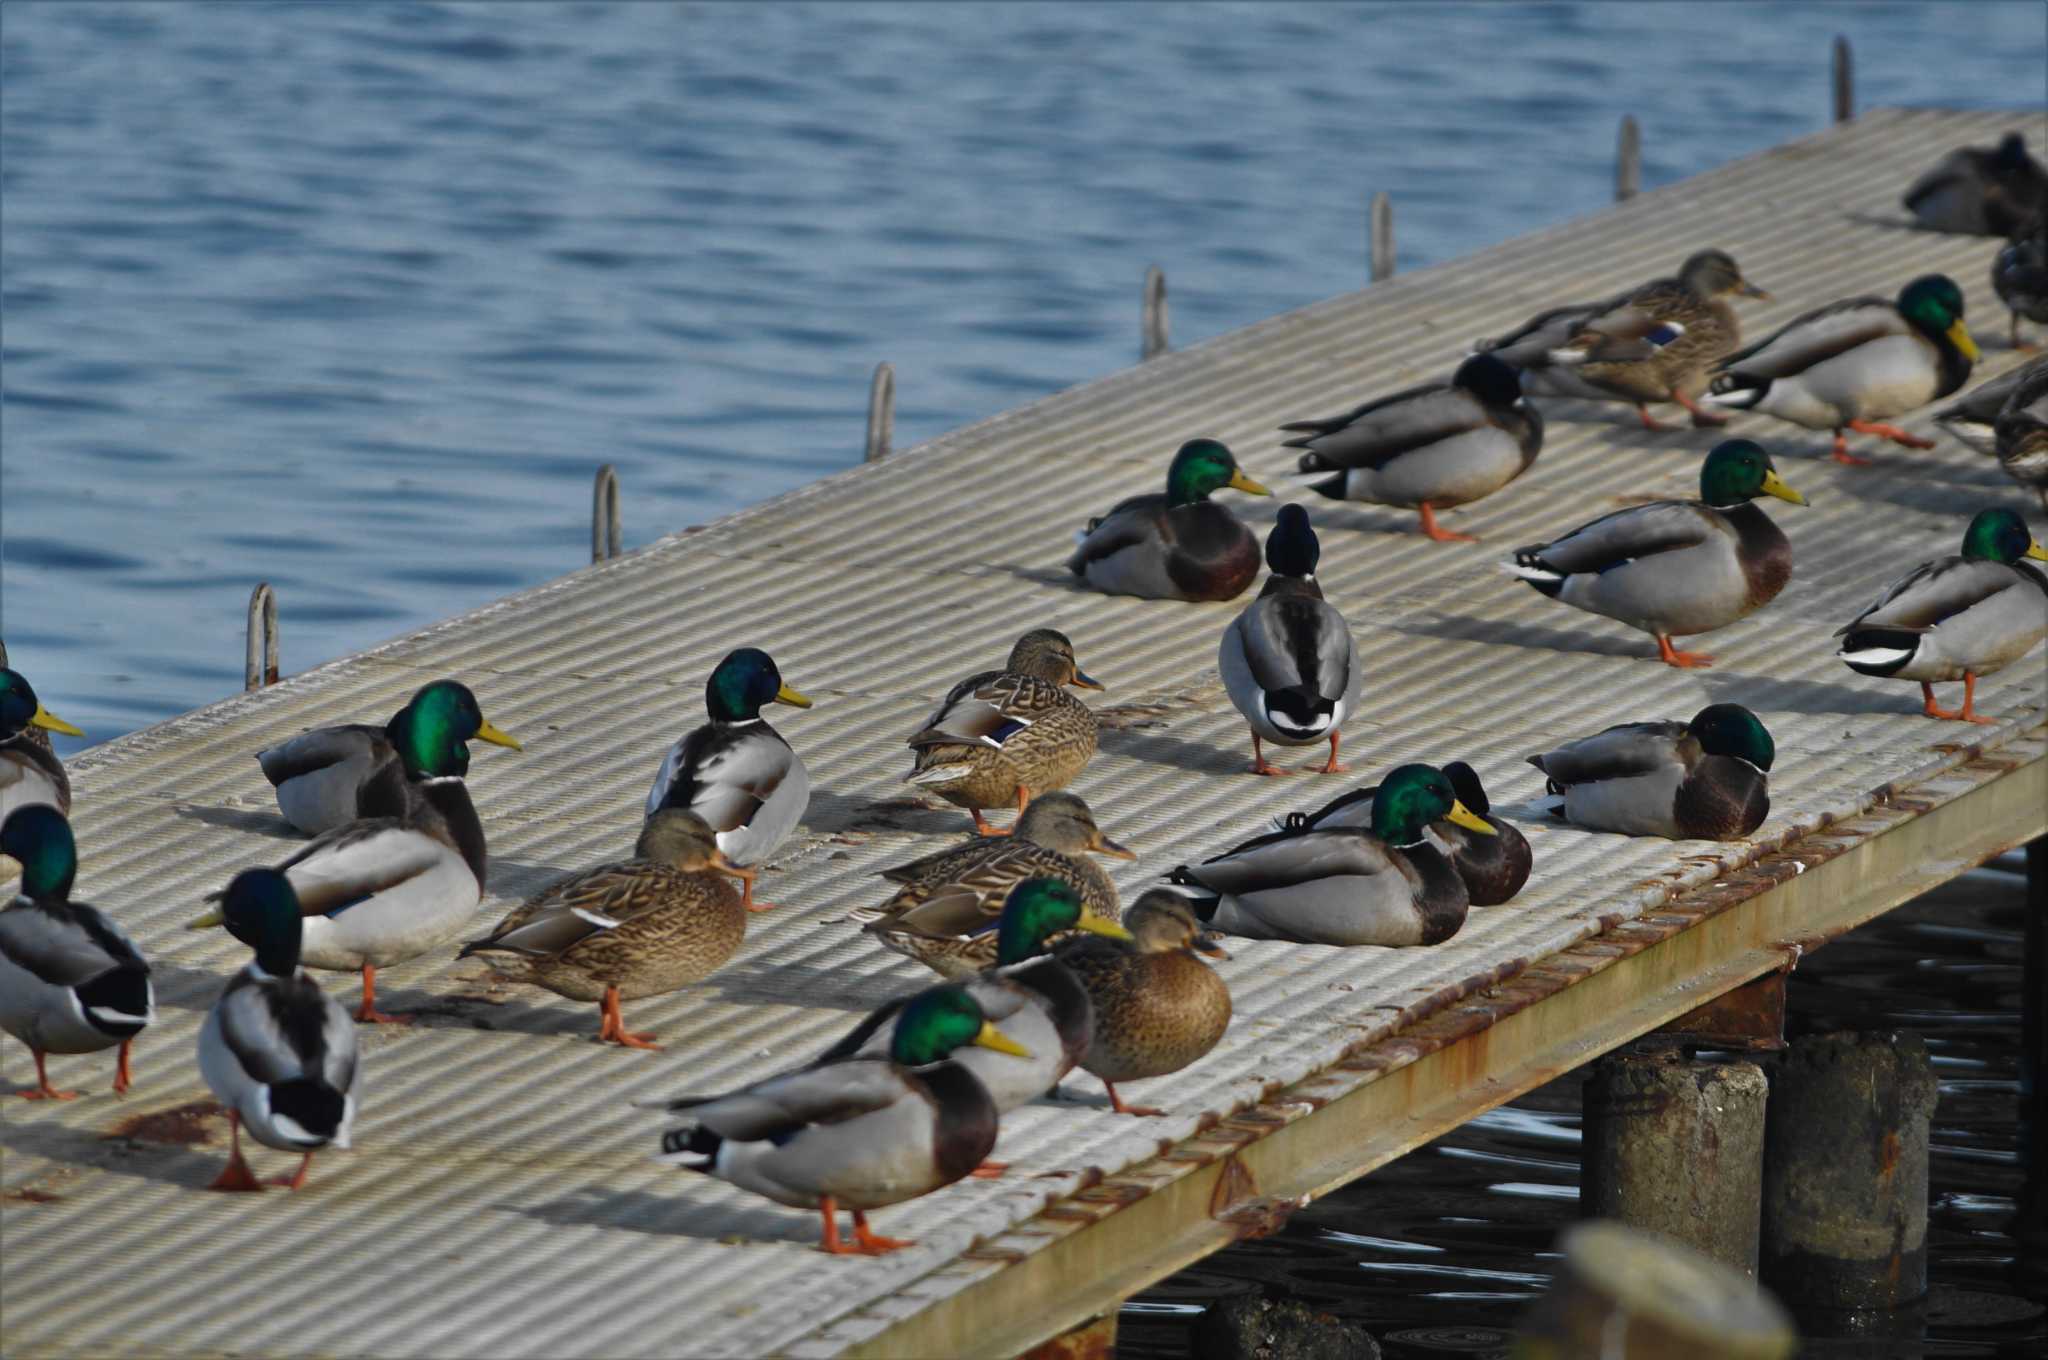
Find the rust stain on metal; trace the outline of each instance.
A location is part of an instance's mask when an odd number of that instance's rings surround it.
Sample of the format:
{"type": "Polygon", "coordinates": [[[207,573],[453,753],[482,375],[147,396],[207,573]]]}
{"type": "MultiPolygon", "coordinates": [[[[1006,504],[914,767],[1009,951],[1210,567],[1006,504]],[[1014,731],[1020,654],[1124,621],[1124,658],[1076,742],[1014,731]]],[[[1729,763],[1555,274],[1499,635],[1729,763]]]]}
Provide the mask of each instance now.
{"type": "Polygon", "coordinates": [[[63,1196],[50,1192],[28,1187],[20,1187],[0,1192],[0,1201],[16,1203],[33,1204],[60,1202],[63,1196]]]}
{"type": "Polygon", "coordinates": [[[1879,1151],[1879,1176],[1881,1180],[1889,1180],[1896,1171],[1901,1156],[1901,1142],[1897,1131],[1887,1131],[1882,1138],[1879,1151]]]}
{"type": "Polygon", "coordinates": [[[1750,1051],[1771,1051],[1784,1048],[1785,971],[1775,970],[1703,1004],[1645,1037],[1648,1042],[1671,1045],[1687,1045],[1750,1051]]]}
{"type": "Polygon", "coordinates": [[[1017,1249],[977,1246],[963,1253],[961,1259],[965,1260],[1004,1265],[1018,1264],[1026,1259],[1026,1253],[1017,1249]]]}
{"type": "Polygon", "coordinates": [[[1117,1313],[1112,1312],[1091,1320],[1059,1336],[1050,1339],[1023,1353],[1021,1360],[1112,1360],[1115,1350],[1117,1313]]]}

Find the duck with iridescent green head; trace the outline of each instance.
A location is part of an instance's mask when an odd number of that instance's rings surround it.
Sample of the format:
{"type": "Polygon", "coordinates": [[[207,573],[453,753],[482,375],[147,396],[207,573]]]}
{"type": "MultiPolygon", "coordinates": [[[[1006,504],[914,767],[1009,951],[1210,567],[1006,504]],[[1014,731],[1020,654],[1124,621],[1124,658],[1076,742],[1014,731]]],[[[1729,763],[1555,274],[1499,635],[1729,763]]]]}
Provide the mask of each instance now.
{"type": "Polygon", "coordinates": [[[1190,910],[1203,925],[1242,937],[1345,946],[1408,946],[1437,944],[1455,934],[1465,921],[1470,894],[1456,868],[1427,833],[1430,823],[1447,820],[1480,835],[1494,835],[1492,826],[1463,806],[1446,774],[1432,765],[1410,764],[1395,768],[1378,784],[1369,828],[1345,827],[1280,831],[1259,836],[1208,860],[1175,868],[1168,878],[1190,891],[1190,910]]]}
{"type": "Polygon", "coordinates": [[[1218,440],[1204,438],[1188,441],[1178,451],[1168,471],[1166,491],[1127,498],[1088,525],[1066,565],[1073,574],[1103,593],[1195,601],[1217,601],[1235,598],[1251,584],[1260,566],[1259,544],[1252,531],[1227,508],[1208,499],[1214,492],[1228,488],[1262,496],[1272,493],[1242,471],[1230,449],[1218,440]]]}
{"type": "Polygon", "coordinates": [[[1712,631],[1737,621],[1773,600],[1791,579],[1793,554],[1788,539],[1752,500],[1763,494],[1803,506],[1806,499],[1780,479],[1768,454],[1752,441],[1737,439],[1718,444],[1701,467],[1699,501],[1657,500],[1604,515],[1553,541],[1521,548],[1501,567],[1547,597],[1585,611],[1610,617],[1655,636],[1661,661],[1680,668],[1711,665],[1712,656],[1675,650],[1672,638],[1712,631]]]}
{"type": "Polygon", "coordinates": [[[2030,562],[2048,560],[2048,549],[2035,541],[2018,513],[2000,508],[1978,512],[1965,530],[1960,553],[1926,562],[1890,584],[1878,600],[1835,634],[1844,639],[1836,656],[1860,674],[1921,682],[1925,715],[1984,723],[1995,721],[1974,712],[1975,680],[1998,671],[2029,653],[2048,633],[2048,576],[2030,562]],[[1961,710],[1942,710],[1936,703],[1932,684],[1960,680],[1965,684],[1961,710]]]}
{"type": "MultiPolygon", "coordinates": [[[[438,951],[461,934],[480,904],[488,870],[485,834],[463,780],[468,764],[467,739],[476,735],[480,713],[466,690],[449,682],[390,734],[400,763],[373,780],[359,795],[364,816],[319,836],[278,868],[290,882],[305,916],[301,959],[308,968],[362,972],[363,994],[354,1018],[364,1023],[407,1022],[410,1017],[381,1013],[375,1009],[375,969],[438,951]]],[[[215,909],[192,923],[193,930],[226,924],[233,933],[236,920],[215,909]]]]}
{"type": "Polygon", "coordinates": [[[362,792],[381,781],[403,782],[404,772],[398,749],[403,730],[414,721],[447,722],[486,743],[519,751],[521,745],[485,718],[472,691],[454,680],[441,679],[422,687],[386,725],[349,724],[313,729],[257,753],[262,771],[275,790],[279,810],[294,827],[309,835],[318,835],[357,820],[362,792]]]}
{"type": "Polygon", "coordinates": [[[810,786],[806,766],[782,736],[762,716],[762,708],[773,702],[807,710],[813,701],[784,683],[774,660],[757,648],[740,648],[723,657],[706,682],[707,722],[672,744],[658,770],[644,805],[649,818],[663,806],[685,810],[701,818],[711,829],[730,872],[741,878],[746,909],[768,910],[752,898],[759,865],[795,831],[809,804],[810,786]]]}
{"type": "Polygon", "coordinates": [[[1769,814],[1768,775],[1775,758],[1774,742],[1761,720],[1741,704],[1715,704],[1702,709],[1690,722],[1663,721],[1621,724],[1528,758],[1548,779],[1551,814],[1590,830],[1676,839],[1739,840],[1755,831],[1769,814]]]}
{"type": "Polygon", "coordinates": [[[71,805],[70,781],[61,760],[54,752],[47,734],[55,732],[76,737],[85,735],[79,729],[44,708],[27,679],[18,672],[6,668],[0,658],[0,819],[18,807],[48,805],[67,815],[71,805]]]}
{"type": "Polygon", "coordinates": [[[1834,431],[1833,460],[1856,466],[1870,461],[1847,453],[1846,430],[1875,435],[1914,449],[1931,449],[1933,444],[1886,422],[1960,389],[1980,354],[1964,322],[1964,296],[1952,279],[1937,273],[1912,280],[1893,301],[1873,295],[1846,299],[1805,314],[1761,341],[1718,362],[1706,406],[1758,411],[1809,429],[1834,431]]]}

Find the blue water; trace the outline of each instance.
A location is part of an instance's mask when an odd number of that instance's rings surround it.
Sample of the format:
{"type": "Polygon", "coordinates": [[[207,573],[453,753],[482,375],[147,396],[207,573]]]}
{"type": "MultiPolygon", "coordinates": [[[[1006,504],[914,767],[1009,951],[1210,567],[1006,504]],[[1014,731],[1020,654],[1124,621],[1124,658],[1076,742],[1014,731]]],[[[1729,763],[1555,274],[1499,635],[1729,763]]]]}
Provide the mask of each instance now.
{"type": "Polygon", "coordinates": [[[540,4],[289,6],[8,0],[0,17],[0,359],[0,632],[50,704],[100,740],[222,696],[239,687],[245,599],[259,578],[277,586],[290,672],[573,569],[587,560],[588,486],[597,463],[619,466],[630,545],[712,518],[858,460],[869,371],[882,358],[897,365],[899,447],[1126,365],[1135,358],[1139,279],[1148,263],[1167,269],[1178,344],[1357,286],[1365,275],[1364,206],[1375,189],[1394,194],[1403,269],[1456,255],[1606,203],[1617,118],[1639,116],[1651,186],[1818,128],[1827,115],[1829,42],[1851,36],[1864,102],[2009,107],[2042,97],[2044,12],[2036,3],[1880,6],[800,5],[540,4]]]}

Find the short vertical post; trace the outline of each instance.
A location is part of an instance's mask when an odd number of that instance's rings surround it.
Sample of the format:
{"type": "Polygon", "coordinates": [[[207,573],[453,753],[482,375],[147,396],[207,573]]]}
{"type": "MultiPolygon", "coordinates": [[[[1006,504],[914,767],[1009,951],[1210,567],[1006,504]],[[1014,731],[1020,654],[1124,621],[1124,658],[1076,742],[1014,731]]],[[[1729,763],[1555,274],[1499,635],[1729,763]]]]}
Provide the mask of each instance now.
{"type": "Polygon", "coordinates": [[[1371,281],[1376,282],[1392,277],[1395,271],[1395,255],[1393,229],[1393,212],[1389,195],[1382,191],[1374,194],[1370,207],[1370,259],[1371,281]]]}
{"type": "Polygon", "coordinates": [[[890,452],[893,434],[894,379],[892,366],[886,361],[876,365],[872,379],[864,461],[870,463],[882,461],[890,452]]]}
{"type": "Polygon", "coordinates": [[[2018,1212],[2010,1230],[2018,1244],[2018,1272],[2023,1291],[2034,1298],[2048,1297],[2048,836],[2031,841],[2025,848],[2026,886],[2023,934],[2020,1143],[2024,1173],[2018,1212]]]}
{"type": "Polygon", "coordinates": [[[1789,1360],[1799,1348],[1799,1336],[1783,1306],[1736,1271],[1669,1238],[1610,1222],[1594,1221],[1569,1226],[1558,1241],[1559,1256],[1550,1288],[1523,1316],[1517,1329],[1531,1345],[1526,1353],[1586,1360],[1660,1360],[1679,1355],[1695,1360],[1789,1360]]]}
{"type": "Polygon", "coordinates": [[[1615,186],[1615,198],[1617,202],[1624,202],[1636,196],[1640,189],[1641,165],[1641,137],[1639,123],[1633,115],[1623,115],[1619,129],[1615,186]]]}
{"type": "Polygon", "coordinates": [[[1148,360],[1169,349],[1168,330],[1168,308],[1165,276],[1161,267],[1154,265],[1147,268],[1144,279],[1142,299],[1141,360],[1148,360]]]}
{"type": "Polygon", "coordinates": [[[259,583],[252,591],[248,606],[245,658],[245,692],[250,692],[277,682],[279,678],[279,638],[277,605],[274,591],[268,583],[259,583]]]}
{"type": "Polygon", "coordinates": [[[618,478],[613,464],[604,464],[597,470],[593,491],[591,534],[591,559],[594,564],[620,555],[622,538],[618,478]]]}
{"type": "Polygon", "coordinates": [[[1834,40],[1832,50],[1832,80],[1834,121],[1838,124],[1850,121],[1854,118],[1854,77],[1852,48],[1846,36],[1838,35],[1834,40]]]}

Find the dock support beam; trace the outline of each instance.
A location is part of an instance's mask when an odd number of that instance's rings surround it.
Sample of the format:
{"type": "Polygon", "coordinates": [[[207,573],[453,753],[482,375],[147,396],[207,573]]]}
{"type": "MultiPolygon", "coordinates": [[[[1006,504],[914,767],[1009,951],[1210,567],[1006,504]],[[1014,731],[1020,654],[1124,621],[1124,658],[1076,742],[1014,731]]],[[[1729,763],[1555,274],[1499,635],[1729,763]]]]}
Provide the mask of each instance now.
{"type": "Polygon", "coordinates": [[[1393,212],[1389,195],[1383,191],[1374,194],[1370,206],[1370,277],[1374,283],[1393,277],[1395,270],[1395,255],[1393,231],[1393,212]]]}
{"type": "Polygon", "coordinates": [[[1615,195],[1616,202],[1628,201],[1640,191],[1641,162],[1641,137],[1639,124],[1633,115],[1624,115],[1621,121],[1618,136],[1615,195]]]}
{"type": "Polygon", "coordinates": [[[249,599],[245,651],[245,693],[274,684],[279,680],[279,635],[277,602],[272,587],[267,583],[258,583],[249,599]]]}
{"type": "Polygon", "coordinates": [[[2031,841],[2025,849],[2026,886],[2023,937],[2020,1143],[2025,1174],[2017,1214],[2010,1230],[2018,1244],[2015,1280],[2023,1294],[2033,1299],[2048,1299],[2048,836],[2031,841]]]}
{"type": "Polygon", "coordinates": [[[1094,1318],[1023,1353],[1019,1360],[1114,1360],[1118,1315],[1113,1311],[1094,1318]]]}
{"type": "Polygon", "coordinates": [[[876,366],[871,383],[864,461],[871,464],[881,461],[890,453],[893,434],[894,381],[892,364],[883,361],[876,366]]]}
{"type": "Polygon", "coordinates": [[[619,556],[621,552],[621,515],[619,501],[619,482],[614,466],[608,463],[600,466],[596,473],[593,492],[591,535],[591,559],[593,563],[619,556]]]}
{"type": "Polygon", "coordinates": [[[1671,1052],[1644,1055],[1613,1055],[1601,1061],[1584,1090],[1582,1209],[1587,1217],[1611,1219],[1680,1241],[1753,1279],[1757,1271],[1767,1085],[1762,1069],[1750,1062],[1706,1063],[1671,1052]]]}
{"type": "Polygon", "coordinates": [[[1795,1041],[1774,1070],[1767,1117],[1763,1194],[1761,1273],[1766,1284],[1829,1331],[1868,1331],[1864,1322],[1917,1302],[1927,1291],[1927,1257],[1929,1131],[1938,1091],[1925,1044],[1915,1033],[1830,1033],[1795,1041]]]}
{"type": "Polygon", "coordinates": [[[1163,270],[1155,264],[1147,269],[1143,285],[1141,314],[1141,360],[1148,360],[1168,350],[1168,312],[1166,283],[1163,270]]]}

